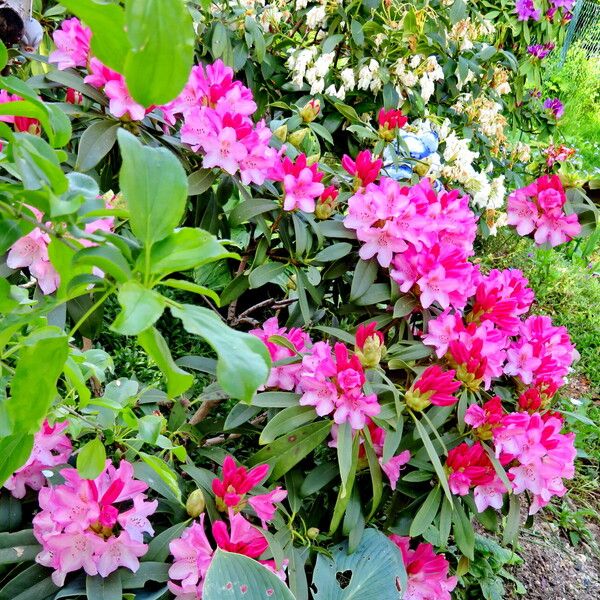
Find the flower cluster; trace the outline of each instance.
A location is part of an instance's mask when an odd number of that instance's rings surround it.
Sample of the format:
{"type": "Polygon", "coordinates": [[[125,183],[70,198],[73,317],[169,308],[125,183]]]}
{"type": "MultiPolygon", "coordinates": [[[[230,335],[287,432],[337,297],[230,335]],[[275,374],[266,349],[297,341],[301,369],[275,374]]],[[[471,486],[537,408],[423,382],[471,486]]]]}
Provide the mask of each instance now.
{"type": "Polygon", "coordinates": [[[468,197],[460,195],[458,191],[436,193],[428,178],[411,187],[401,187],[396,181],[384,177],[377,183],[372,183],[356,192],[349,200],[349,211],[343,222],[347,228],[355,230],[358,238],[362,243],[359,254],[362,259],[367,260],[375,256],[381,266],[390,268],[391,276],[405,293],[412,289],[419,294],[422,306],[426,308],[437,301],[444,309],[451,305],[459,308],[463,307],[472,291],[473,265],[467,260],[473,253],[473,243],[476,232],[476,218],[468,206],[468,197]]]}
{"type": "Polygon", "coordinates": [[[63,433],[68,426],[68,422],[57,423],[52,426],[46,420],[40,431],[35,434],[33,448],[30,456],[26,463],[5,482],[4,487],[9,490],[15,498],[23,498],[26,493],[26,487],[39,491],[46,483],[45,470],[61,465],[67,462],[72,450],[72,446],[68,437],[63,433]]]}
{"type": "Polygon", "coordinates": [[[427,543],[419,543],[415,550],[410,547],[410,538],[391,534],[389,539],[399,548],[406,571],[408,580],[404,596],[405,600],[451,600],[451,593],[457,585],[457,578],[448,576],[449,564],[443,555],[436,555],[432,545],[427,543]]]}
{"type": "Polygon", "coordinates": [[[508,223],[516,227],[518,234],[523,236],[534,232],[534,240],[539,246],[546,243],[552,246],[556,246],[568,241],[580,233],[581,228],[576,214],[566,214],[564,210],[567,199],[560,178],[556,175],[543,176],[527,186],[519,189],[510,194],[508,200],[508,223]]]}
{"type": "MultiPolygon", "coordinates": [[[[265,535],[246,518],[240,511],[248,504],[252,507],[261,521],[263,528],[267,530],[267,522],[273,519],[275,511],[274,503],[282,501],[287,496],[287,492],[279,487],[266,494],[248,495],[266,476],[269,468],[266,464],[256,466],[249,471],[243,467],[237,467],[233,458],[227,455],[224,462],[221,479],[216,478],[211,482],[219,510],[227,513],[228,524],[224,521],[216,521],[212,524],[211,532],[217,547],[227,551],[258,559],[269,546],[265,535]]],[[[204,579],[212,561],[214,550],[206,534],[204,519],[205,515],[201,514],[199,519],[186,528],[180,537],[171,541],[169,547],[174,559],[169,571],[169,588],[178,600],[190,600],[201,599],[204,579]]],[[[273,560],[260,560],[261,563],[285,580],[285,574],[282,569],[278,570],[273,560]]]]}
{"type": "Polygon", "coordinates": [[[444,371],[437,365],[432,365],[426,369],[407,391],[405,395],[405,400],[408,407],[421,411],[432,404],[438,406],[451,406],[459,400],[452,394],[461,386],[461,382],[453,379],[455,374],[454,370],[444,371]]]}
{"type": "Polygon", "coordinates": [[[216,498],[217,508],[222,511],[240,512],[248,503],[262,522],[263,529],[267,529],[267,522],[272,520],[275,513],[275,503],[284,500],[287,496],[287,492],[278,487],[268,493],[248,495],[266,476],[269,470],[269,466],[265,464],[255,467],[249,471],[243,466],[237,467],[234,460],[231,456],[227,456],[223,462],[222,479],[215,478],[212,482],[212,488],[216,498]]]}
{"type": "Polygon", "coordinates": [[[108,460],[102,473],[94,480],[81,479],[76,469],[68,468],[60,472],[65,481],[62,485],[42,488],[39,493],[40,512],[33,519],[34,534],[43,547],[35,560],[40,564],[53,569],[52,578],[55,585],[62,586],[67,574],[82,569],[89,575],[98,575],[106,577],[120,567],[125,567],[135,572],[139,567],[139,558],[147,552],[147,545],[143,543],[145,534],[153,535],[154,531],[147,517],[156,511],[158,501],[148,501],[144,492],[148,487],[146,483],[134,479],[132,465],[123,459],[116,469],[108,460]]]}
{"type": "Polygon", "coordinates": [[[551,143],[547,148],[542,149],[541,153],[546,159],[546,164],[549,168],[553,167],[557,163],[561,163],[567,161],[575,155],[576,149],[572,147],[569,147],[563,144],[556,145],[551,143]]]}
{"type": "Polygon", "coordinates": [[[555,48],[555,44],[552,42],[548,42],[544,44],[537,44],[531,45],[527,47],[527,52],[533,57],[537,59],[541,60],[547,57],[550,52],[555,48]]]}

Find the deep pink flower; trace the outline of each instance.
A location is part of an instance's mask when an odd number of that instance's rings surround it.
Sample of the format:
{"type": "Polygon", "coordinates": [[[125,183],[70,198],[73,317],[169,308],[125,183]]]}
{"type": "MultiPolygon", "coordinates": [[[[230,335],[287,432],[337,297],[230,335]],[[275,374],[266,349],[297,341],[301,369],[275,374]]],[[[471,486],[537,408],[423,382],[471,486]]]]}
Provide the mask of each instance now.
{"type": "Polygon", "coordinates": [[[212,526],[212,530],[213,536],[218,546],[224,550],[235,553],[242,554],[251,558],[257,558],[265,551],[268,546],[268,542],[262,533],[248,522],[241,513],[230,515],[230,527],[229,532],[226,523],[222,521],[216,521],[212,526]]]}
{"type": "Polygon", "coordinates": [[[217,502],[222,504],[221,509],[237,507],[245,495],[260,483],[266,476],[269,470],[268,464],[259,465],[249,470],[242,466],[237,467],[234,459],[230,456],[226,456],[223,464],[222,475],[222,479],[215,478],[212,482],[212,489],[217,498],[217,502]]]}
{"type": "Polygon", "coordinates": [[[397,109],[392,109],[386,110],[382,107],[378,113],[377,119],[380,127],[385,128],[390,130],[404,127],[408,121],[407,117],[403,115],[402,111],[397,109]]]}
{"type": "Polygon", "coordinates": [[[444,371],[437,365],[432,365],[425,370],[406,393],[406,401],[409,406],[418,410],[422,410],[431,404],[439,406],[450,406],[458,402],[458,398],[452,395],[461,385],[460,381],[454,380],[454,370],[444,371]]]}
{"type": "Polygon", "coordinates": [[[278,486],[273,490],[265,494],[261,494],[249,497],[248,502],[255,512],[261,521],[264,530],[267,528],[267,522],[272,520],[276,511],[275,502],[282,502],[287,496],[287,491],[278,486]]]}
{"type": "Polygon", "coordinates": [[[83,25],[77,18],[72,18],[63,21],[60,28],[54,31],[53,35],[53,39],[57,49],[51,53],[48,60],[52,63],[57,63],[58,69],[63,70],[73,67],[84,67],[87,65],[90,49],[90,42],[92,34],[91,30],[83,25]]]}
{"type": "Polygon", "coordinates": [[[316,200],[324,191],[324,186],[321,182],[324,174],[319,171],[316,164],[308,166],[306,154],[301,153],[293,163],[287,156],[281,163],[281,176],[285,193],[283,206],[284,210],[289,211],[299,208],[301,210],[309,213],[314,212],[316,200]]]}
{"type": "Polygon", "coordinates": [[[342,160],[342,165],[346,171],[356,179],[362,187],[366,186],[376,180],[383,164],[382,159],[374,159],[369,150],[363,150],[357,155],[354,161],[347,155],[343,155],[342,160]]]}
{"type": "Polygon", "coordinates": [[[131,120],[140,121],[145,117],[147,111],[143,106],[139,104],[132,98],[125,81],[124,77],[120,77],[107,81],[104,87],[104,91],[109,99],[109,109],[112,115],[119,118],[128,116],[131,120]]]}

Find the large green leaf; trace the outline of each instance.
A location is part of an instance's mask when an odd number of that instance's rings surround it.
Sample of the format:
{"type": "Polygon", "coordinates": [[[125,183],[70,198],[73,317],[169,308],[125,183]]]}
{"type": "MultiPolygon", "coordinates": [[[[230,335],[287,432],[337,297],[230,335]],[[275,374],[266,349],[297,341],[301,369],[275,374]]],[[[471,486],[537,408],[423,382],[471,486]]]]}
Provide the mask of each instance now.
{"type": "Polygon", "coordinates": [[[97,120],[87,127],[80,139],[76,164],[75,168],[79,171],[85,172],[94,168],[113,147],[117,140],[117,133],[121,125],[110,120],[97,120]]]}
{"type": "Polygon", "coordinates": [[[125,29],[125,17],[123,9],[116,3],[91,0],[60,0],[61,4],[67,7],[70,11],[81,19],[89,26],[93,33],[91,44],[92,54],[106,65],[120,73],[124,72],[125,61],[130,49],[130,44],[125,29]]]}
{"type": "Polygon", "coordinates": [[[264,344],[255,336],[231,329],[213,312],[206,308],[190,305],[183,305],[178,308],[171,308],[172,315],[182,320],[185,329],[190,333],[201,336],[211,345],[218,355],[217,378],[222,388],[234,398],[247,402],[250,402],[258,387],[264,384],[268,376],[271,364],[269,352],[264,344]]]}
{"type": "Polygon", "coordinates": [[[123,163],[120,173],[120,186],[128,205],[130,213],[130,222],[133,233],[148,247],[171,234],[182,218],[187,200],[187,177],[181,164],[174,154],[163,148],[152,148],[144,145],[134,136],[122,129],[117,133],[123,159],[123,163]]]}
{"type": "Polygon", "coordinates": [[[122,600],[122,585],[120,571],[117,570],[104,578],[99,575],[95,576],[87,576],[86,583],[86,591],[88,600],[122,600]]]}
{"type": "Polygon", "coordinates": [[[104,469],[106,462],[106,451],[104,446],[100,439],[95,438],[83,446],[78,453],[76,465],[80,476],[85,479],[96,479],[104,469]]]}
{"type": "Polygon", "coordinates": [[[275,415],[267,424],[261,433],[259,441],[260,444],[266,444],[272,442],[278,437],[287,433],[295,429],[300,426],[312,421],[316,418],[316,413],[313,406],[301,406],[297,405],[286,408],[275,415]]]}
{"type": "Polygon", "coordinates": [[[218,549],[212,560],[204,581],[202,596],[204,600],[264,600],[270,598],[278,600],[294,600],[294,596],[280,579],[271,571],[256,561],[240,554],[231,553],[218,549]]]}
{"type": "Polygon", "coordinates": [[[57,379],[62,371],[68,355],[67,337],[53,328],[48,328],[49,337],[39,339],[31,345],[25,347],[21,350],[11,387],[11,397],[5,401],[4,406],[6,410],[5,414],[8,420],[8,427],[12,434],[35,434],[39,429],[57,393],[56,386],[57,379]]]}
{"type": "Polygon", "coordinates": [[[195,34],[191,15],[183,0],[127,0],[125,14],[126,27],[132,49],[125,63],[125,74],[128,87],[134,99],[144,106],[167,103],[179,94],[187,81],[194,59],[195,34]]]}
{"type": "Polygon", "coordinates": [[[0,439],[0,486],[4,484],[9,477],[29,459],[33,446],[33,434],[17,434],[7,436],[0,439]]]}
{"type": "Polygon", "coordinates": [[[360,543],[354,553],[347,555],[347,542],[333,548],[331,559],[323,553],[318,553],[312,584],[314,600],[397,600],[402,597],[399,590],[405,589],[406,574],[399,549],[383,534],[373,529],[366,529],[360,543]]]}

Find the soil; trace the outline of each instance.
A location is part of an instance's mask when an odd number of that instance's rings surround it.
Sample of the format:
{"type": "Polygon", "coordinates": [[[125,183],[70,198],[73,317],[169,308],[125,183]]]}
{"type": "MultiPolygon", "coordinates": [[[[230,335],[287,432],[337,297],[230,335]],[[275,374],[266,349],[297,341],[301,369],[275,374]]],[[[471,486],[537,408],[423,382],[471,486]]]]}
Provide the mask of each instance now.
{"type": "MultiPolygon", "coordinates": [[[[514,575],[526,585],[527,592],[524,596],[510,595],[511,600],[521,598],[528,600],[600,600],[600,558],[587,546],[582,544],[574,548],[563,538],[555,525],[539,519],[532,529],[521,529],[519,541],[521,548],[519,554],[525,563],[511,569],[514,575]]],[[[597,544],[600,544],[600,527],[588,524],[597,544]]]]}

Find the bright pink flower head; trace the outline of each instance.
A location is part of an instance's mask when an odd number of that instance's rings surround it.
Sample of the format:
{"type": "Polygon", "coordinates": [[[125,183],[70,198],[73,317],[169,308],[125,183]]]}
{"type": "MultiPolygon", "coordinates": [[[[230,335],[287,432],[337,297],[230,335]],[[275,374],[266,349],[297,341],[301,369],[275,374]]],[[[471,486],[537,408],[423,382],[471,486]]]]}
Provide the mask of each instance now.
{"type": "Polygon", "coordinates": [[[15,130],[19,132],[23,132],[38,136],[41,135],[42,129],[40,121],[38,119],[20,116],[15,116],[14,119],[15,130]]]}
{"type": "Polygon", "coordinates": [[[84,98],[82,93],[72,88],[68,88],[66,92],[65,98],[66,102],[75,105],[82,105],[84,98]]]}
{"type": "Polygon", "coordinates": [[[249,470],[242,466],[237,467],[235,461],[231,456],[227,456],[224,461],[222,472],[222,479],[215,478],[212,482],[212,489],[217,498],[217,502],[221,510],[238,507],[244,496],[261,482],[266,476],[269,470],[268,464],[259,465],[249,470]]]}
{"type": "Polygon", "coordinates": [[[347,155],[343,155],[342,160],[342,165],[349,174],[355,177],[361,186],[364,187],[376,180],[383,164],[382,159],[374,159],[369,150],[360,151],[354,161],[347,155]]]}
{"type": "Polygon", "coordinates": [[[293,163],[288,157],[284,158],[282,162],[283,185],[285,194],[283,208],[287,211],[298,209],[308,213],[314,212],[316,200],[325,190],[324,185],[320,182],[323,178],[324,174],[318,170],[317,164],[308,165],[306,155],[302,152],[293,163]]]}
{"type": "Polygon", "coordinates": [[[492,431],[501,421],[504,415],[504,411],[502,406],[501,397],[495,396],[481,407],[476,404],[469,405],[464,418],[465,423],[474,428],[477,436],[483,440],[491,439],[492,435],[492,431]]]}
{"type": "Polygon", "coordinates": [[[90,74],[84,78],[84,82],[98,89],[102,89],[110,81],[119,81],[122,79],[122,75],[104,65],[101,61],[94,57],[90,58],[90,74]]]}
{"type": "Polygon", "coordinates": [[[127,87],[124,77],[121,76],[117,79],[112,79],[106,82],[104,88],[104,92],[109,99],[109,109],[112,115],[118,118],[125,117],[134,121],[142,121],[148,111],[133,99],[127,87]]]}
{"type": "Polygon", "coordinates": [[[390,538],[400,550],[408,578],[408,585],[402,596],[408,600],[451,600],[451,592],[457,586],[457,577],[448,577],[449,564],[443,555],[436,555],[432,545],[427,543],[420,543],[414,550],[410,548],[410,538],[391,534],[390,538]]]}
{"type": "Polygon", "coordinates": [[[60,28],[53,33],[53,39],[57,49],[50,54],[49,58],[49,62],[57,64],[59,70],[64,70],[73,67],[84,67],[87,65],[90,49],[90,44],[92,33],[90,29],[83,26],[78,18],[72,18],[63,21],[60,28]]]}
{"type": "Polygon", "coordinates": [[[377,324],[374,320],[366,325],[359,325],[355,335],[356,339],[356,347],[363,350],[367,341],[377,338],[381,346],[384,342],[384,337],[382,332],[376,330],[377,324]]]}
{"type": "Polygon", "coordinates": [[[23,498],[26,493],[26,487],[39,491],[46,483],[46,478],[44,471],[66,463],[72,451],[72,446],[70,440],[63,432],[68,426],[68,422],[56,423],[53,427],[46,420],[40,431],[35,434],[33,448],[30,456],[26,463],[9,478],[4,485],[12,494],[16,498],[23,498]]]}
{"type": "Polygon", "coordinates": [[[397,109],[392,109],[386,110],[382,107],[378,113],[378,122],[380,127],[389,129],[391,130],[404,127],[408,121],[407,117],[403,115],[402,111],[397,109]]]}
{"type": "Polygon", "coordinates": [[[213,523],[212,528],[213,536],[218,546],[224,550],[244,555],[256,559],[265,551],[268,546],[268,542],[262,533],[248,522],[241,513],[230,515],[230,528],[229,532],[225,522],[219,521],[213,523]]]}
{"type": "Polygon", "coordinates": [[[75,469],[64,469],[60,472],[66,482],[58,486],[41,488],[39,495],[40,511],[33,519],[34,534],[43,547],[36,558],[37,562],[54,569],[52,579],[56,585],[62,586],[68,573],[82,569],[89,575],[100,574],[103,578],[123,566],[135,572],[139,566],[139,558],[147,552],[147,546],[143,542],[144,534],[153,535],[153,529],[147,518],[156,511],[158,501],[147,502],[144,492],[148,485],[134,478],[132,465],[123,459],[117,469],[108,460],[105,469],[95,480],[83,480],[75,469]]]}
{"type": "Polygon", "coordinates": [[[406,393],[405,399],[408,406],[416,410],[422,410],[431,404],[439,406],[450,406],[456,403],[459,399],[452,395],[462,384],[454,379],[455,372],[452,370],[444,371],[437,365],[432,365],[425,370],[406,393]]]}

